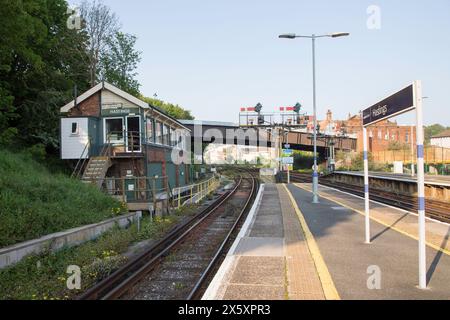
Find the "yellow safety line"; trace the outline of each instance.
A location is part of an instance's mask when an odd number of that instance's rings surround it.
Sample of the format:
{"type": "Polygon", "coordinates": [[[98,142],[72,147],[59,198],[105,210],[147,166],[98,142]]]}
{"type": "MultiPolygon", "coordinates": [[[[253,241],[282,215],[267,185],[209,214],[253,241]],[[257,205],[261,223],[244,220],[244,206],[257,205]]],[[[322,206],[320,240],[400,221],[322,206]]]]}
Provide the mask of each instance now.
{"type": "MultiPolygon", "coordinates": [[[[417,241],[419,241],[418,237],[400,229],[387,223],[383,222],[383,221],[371,216],[370,219],[388,228],[396,231],[403,235],[404,235],[413,239],[417,241]]],[[[351,207],[337,200],[330,198],[332,197],[325,196],[321,194],[320,197],[336,203],[342,206],[360,214],[361,215],[365,216],[365,212],[359,210],[351,207]]],[[[426,242],[426,245],[438,251],[450,256],[450,251],[446,249],[429,242],[426,242]]],[[[308,192],[310,192],[309,190],[301,186],[297,183],[294,183],[295,186],[299,188],[308,192]]]]}
{"type": "Polygon", "coordinates": [[[326,300],[340,300],[340,297],[324,260],[320,252],[320,250],[315,240],[313,235],[310,230],[303,215],[294,198],[289,190],[284,183],[284,187],[296,212],[298,217],[305,237],[307,242],[308,247],[314,262],[319,278],[321,282],[324,293],[326,300]]]}

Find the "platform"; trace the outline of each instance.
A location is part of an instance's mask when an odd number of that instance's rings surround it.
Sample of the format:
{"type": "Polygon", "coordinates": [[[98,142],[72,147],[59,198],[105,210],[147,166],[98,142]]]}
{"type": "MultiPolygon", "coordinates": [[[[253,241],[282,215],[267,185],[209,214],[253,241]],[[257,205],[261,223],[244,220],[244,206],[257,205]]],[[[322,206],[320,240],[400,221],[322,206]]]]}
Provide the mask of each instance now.
{"type": "Polygon", "coordinates": [[[427,258],[429,290],[418,290],[418,266],[417,215],[379,203],[371,201],[372,215],[372,245],[365,244],[364,221],[364,202],[362,198],[320,185],[320,204],[313,205],[310,184],[279,185],[269,184],[264,186],[240,233],[203,297],[206,300],[305,300],[342,299],[347,300],[450,299],[450,225],[430,219],[426,221],[427,235],[427,258]]]}
{"type": "Polygon", "coordinates": [[[372,215],[371,229],[372,233],[372,244],[368,245],[364,243],[364,202],[361,198],[333,189],[319,186],[320,204],[314,206],[311,202],[310,184],[296,184],[289,187],[316,242],[327,266],[341,299],[450,299],[450,225],[427,219],[426,225],[427,233],[427,259],[429,290],[421,290],[417,288],[418,280],[418,266],[417,215],[382,204],[371,201],[372,215]],[[373,267],[377,267],[381,272],[381,289],[369,289],[367,282],[373,267]]]}
{"type": "MultiPolygon", "coordinates": [[[[235,242],[205,294],[203,299],[208,300],[283,300],[287,299],[296,300],[322,300],[326,298],[338,299],[336,291],[324,291],[320,276],[314,258],[311,254],[297,214],[292,205],[286,188],[282,185],[267,184],[262,186],[256,202],[235,242]]],[[[326,280],[326,276],[321,276],[326,280]]]]}
{"type": "MultiPolygon", "coordinates": [[[[413,177],[407,174],[398,174],[383,172],[369,172],[369,178],[381,178],[381,179],[397,181],[412,183],[417,183],[417,177],[413,177]]],[[[450,176],[429,175],[425,175],[425,184],[439,186],[450,187],[450,176]]],[[[355,171],[356,172],[343,171],[337,171],[333,173],[354,176],[363,177],[365,172],[361,172],[355,171]]]]}

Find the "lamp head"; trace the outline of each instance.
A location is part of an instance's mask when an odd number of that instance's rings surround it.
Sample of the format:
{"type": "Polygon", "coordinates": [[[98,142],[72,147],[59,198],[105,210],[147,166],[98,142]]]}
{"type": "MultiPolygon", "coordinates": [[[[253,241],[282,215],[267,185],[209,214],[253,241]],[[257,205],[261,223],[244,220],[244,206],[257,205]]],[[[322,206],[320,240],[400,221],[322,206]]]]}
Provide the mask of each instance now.
{"type": "Polygon", "coordinates": [[[288,33],[290,34],[285,34],[279,35],[279,38],[286,39],[294,39],[296,38],[296,34],[292,33],[288,33]]]}
{"type": "Polygon", "coordinates": [[[331,34],[332,39],[333,38],[342,37],[349,36],[350,34],[351,33],[346,33],[340,32],[342,33],[335,33],[331,34]]]}

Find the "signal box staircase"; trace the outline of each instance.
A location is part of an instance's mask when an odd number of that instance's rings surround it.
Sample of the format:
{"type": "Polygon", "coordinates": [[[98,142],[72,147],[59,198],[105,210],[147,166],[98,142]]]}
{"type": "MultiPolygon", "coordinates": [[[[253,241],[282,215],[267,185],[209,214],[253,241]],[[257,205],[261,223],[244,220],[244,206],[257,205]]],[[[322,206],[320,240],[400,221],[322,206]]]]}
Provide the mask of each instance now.
{"type": "Polygon", "coordinates": [[[108,170],[111,167],[112,163],[109,157],[92,157],[86,166],[81,179],[85,183],[89,183],[96,184],[100,188],[101,188],[108,170]]]}
{"type": "Polygon", "coordinates": [[[90,138],[80,157],[72,174],[72,178],[81,178],[81,182],[94,184],[101,188],[105,179],[108,169],[112,166],[112,162],[110,156],[111,144],[109,143],[104,146],[99,156],[88,157],[91,144],[90,138]]]}

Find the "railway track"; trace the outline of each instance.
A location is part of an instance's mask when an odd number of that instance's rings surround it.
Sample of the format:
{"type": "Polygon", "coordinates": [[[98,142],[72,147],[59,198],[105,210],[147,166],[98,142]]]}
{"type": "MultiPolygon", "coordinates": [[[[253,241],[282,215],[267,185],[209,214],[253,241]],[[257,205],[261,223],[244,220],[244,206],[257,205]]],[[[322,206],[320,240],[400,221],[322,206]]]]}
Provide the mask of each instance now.
{"type": "Polygon", "coordinates": [[[237,231],[242,221],[248,212],[259,189],[259,182],[254,176],[248,173],[242,172],[236,180],[235,187],[230,191],[224,193],[214,203],[182,225],[175,228],[143,254],[128,263],[84,293],[78,299],[87,300],[108,300],[115,299],[138,300],[176,300],[195,299],[201,296],[206,281],[221,259],[229,241],[237,231]]]}
{"type": "MultiPolygon", "coordinates": [[[[406,210],[411,211],[417,211],[418,207],[417,198],[410,196],[399,194],[394,194],[391,192],[387,192],[375,189],[372,189],[370,193],[370,199],[376,201],[406,210]]],[[[444,222],[450,223],[450,203],[427,199],[426,202],[426,213],[428,217],[444,222]]],[[[326,179],[320,179],[320,184],[326,186],[341,190],[364,198],[364,189],[361,187],[348,184],[331,182],[326,179]]],[[[308,183],[312,183],[312,179],[309,174],[291,173],[291,182],[308,183]]]]}

